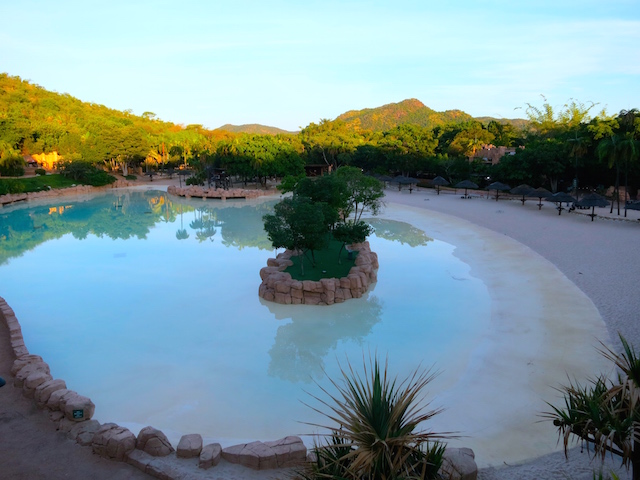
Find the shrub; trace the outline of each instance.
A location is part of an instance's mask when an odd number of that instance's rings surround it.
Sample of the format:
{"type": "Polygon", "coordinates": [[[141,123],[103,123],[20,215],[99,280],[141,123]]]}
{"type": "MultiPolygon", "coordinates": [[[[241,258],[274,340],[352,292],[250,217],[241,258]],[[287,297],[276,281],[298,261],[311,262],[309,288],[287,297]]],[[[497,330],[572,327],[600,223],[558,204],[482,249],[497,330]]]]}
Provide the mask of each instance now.
{"type": "Polygon", "coordinates": [[[88,162],[84,161],[68,161],[66,162],[62,162],[58,167],[62,175],[81,183],[94,186],[103,186],[114,182],[117,179],[104,171],[97,168],[88,162]]]}
{"type": "Polygon", "coordinates": [[[640,356],[621,334],[620,338],[624,353],[618,354],[604,345],[600,353],[618,368],[617,376],[613,378],[603,375],[590,379],[588,385],[581,385],[575,382],[561,388],[564,398],[564,406],[556,407],[549,404],[553,411],[545,413],[544,417],[552,420],[563,440],[566,456],[569,443],[571,437],[576,437],[593,449],[593,454],[603,461],[608,453],[619,456],[626,467],[631,467],[634,480],[640,478],[640,451],[638,444],[640,433],[640,356]]]}
{"type": "Polygon", "coordinates": [[[327,401],[313,397],[329,409],[330,413],[320,412],[337,425],[331,426],[313,425],[330,430],[323,443],[314,447],[315,460],[309,462],[297,473],[307,480],[324,478],[361,480],[366,479],[393,479],[400,478],[435,479],[442,464],[445,445],[440,442],[446,435],[416,430],[419,424],[432,418],[439,410],[425,411],[425,407],[420,405],[422,389],[435,377],[430,372],[417,369],[403,381],[388,377],[386,363],[382,372],[377,359],[369,359],[369,370],[364,364],[364,377],[354,371],[350,364],[348,371],[342,370],[342,382],[331,381],[338,393],[332,394],[323,388],[321,389],[331,400],[327,401]]]}
{"type": "Polygon", "coordinates": [[[133,181],[137,180],[137,176],[132,174],[128,174],[130,175],[126,175],[125,178],[127,180],[133,181]]]}
{"type": "Polygon", "coordinates": [[[0,179],[0,195],[22,193],[25,191],[25,187],[23,183],[19,181],[11,179],[0,179]]]}
{"type": "Polygon", "coordinates": [[[46,175],[46,170],[42,168],[36,168],[35,172],[37,176],[38,175],[42,176],[46,175]]]}
{"type": "Polygon", "coordinates": [[[21,155],[9,152],[5,152],[0,159],[0,175],[5,176],[23,176],[25,172],[24,166],[25,164],[24,160],[21,155]]]}

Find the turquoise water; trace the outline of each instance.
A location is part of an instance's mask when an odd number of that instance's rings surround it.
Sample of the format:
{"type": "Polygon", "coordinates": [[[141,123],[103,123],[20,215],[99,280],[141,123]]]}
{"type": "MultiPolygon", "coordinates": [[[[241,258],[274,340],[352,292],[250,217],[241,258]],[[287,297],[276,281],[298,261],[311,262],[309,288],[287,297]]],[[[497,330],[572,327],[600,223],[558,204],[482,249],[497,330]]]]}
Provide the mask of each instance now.
{"type": "Polygon", "coordinates": [[[240,201],[184,200],[159,192],[116,191],[93,197],[68,197],[52,201],[17,205],[0,210],[0,293],[17,313],[29,351],[40,355],[50,364],[53,377],[65,379],[67,387],[91,398],[96,405],[95,418],[102,422],[113,421],[137,431],[148,424],[165,431],[175,443],[181,434],[198,433],[226,444],[255,439],[267,440],[314,431],[300,422],[325,422],[301,402],[316,404],[307,393],[320,394],[320,386],[329,387],[328,377],[339,378],[339,364],[362,365],[362,355],[388,356],[391,371],[405,375],[420,365],[442,371],[429,390],[429,398],[436,407],[439,394],[449,391],[463,373],[480,334],[487,328],[490,314],[490,297],[483,283],[469,274],[469,266],[452,255],[456,247],[429,237],[429,232],[383,217],[370,220],[377,231],[369,240],[380,261],[378,281],[364,297],[331,306],[282,306],[258,298],[259,271],[274,254],[260,221],[277,200],[240,201]]]}

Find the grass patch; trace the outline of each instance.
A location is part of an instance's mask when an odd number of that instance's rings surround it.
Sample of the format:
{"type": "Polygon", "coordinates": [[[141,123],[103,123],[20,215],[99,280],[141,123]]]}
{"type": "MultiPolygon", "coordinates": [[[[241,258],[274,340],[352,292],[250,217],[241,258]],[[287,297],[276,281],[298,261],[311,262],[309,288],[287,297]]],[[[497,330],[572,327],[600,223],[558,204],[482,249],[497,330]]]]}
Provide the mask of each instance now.
{"type": "Polygon", "coordinates": [[[34,192],[52,189],[57,189],[69,187],[80,182],[66,178],[59,174],[52,175],[48,175],[26,178],[0,179],[0,194],[13,193],[21,193],[34,192]]]}
{"type": "Polygon", "coordinates": [[[338,261],[338,253],[342,245],[339,241],[331,240],[327,248],[319,251],[315,251],[316,266],[312,267],[310,252],[305,257],[304,255],[291,257],[293,264],[284,271],[289,273],[294,280],[310,280],[317,281],[323,278],[341,278],[346,277],[353,266],[358,252],[353,252],[351,260],[348,257],[348,252],[343,248],[340,257],[340,264],[338,261]],[[300,260],[304,261],[304,277],[301,273],[300,260]]]}

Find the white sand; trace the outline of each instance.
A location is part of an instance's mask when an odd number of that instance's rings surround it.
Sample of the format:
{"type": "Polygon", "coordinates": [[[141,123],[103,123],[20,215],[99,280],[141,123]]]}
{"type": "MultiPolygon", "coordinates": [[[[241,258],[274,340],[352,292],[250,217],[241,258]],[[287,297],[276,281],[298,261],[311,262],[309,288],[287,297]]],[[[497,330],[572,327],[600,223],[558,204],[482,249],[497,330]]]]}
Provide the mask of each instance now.
{"type": "MultiPolygon", "coordinates": [[[[537,376],[537,386],[514,376],[506,378],[497,394],[520,395],[530,386],[538,391],[548,379],[553,386],[560,372],[554,371],[554,363],[567,361],[564,355],[592,358],[594,342],[587,340],[592,327],[597,327],[589,307],[594,305],[605,324],[612,344],[618,346],[617,331],[621,332],[634,345],[640,344],[640,326],[636,320],[640,305],[640,298],[635,292],[640,279],[640,256],[635,250],[640,234],[639,212],[629,212],[629,221],[596,218],[593,223],[588,216],[565,212],[560,216],[549,202],[539,211],[535,201],[527,201],[524,207],[519,201],[476,198],[465,200],[451,193],[437,194],[431,190],[399,191],[388,189],[386,201],[391,208],[397,203],[457,217],[446,221],[460,222],[460,218],[476,226],[486,228],[508,240],[501,248],[510,256],[515,254],[507,249],[513,239],[521,244],[520,252],[524,257],[511,260],[529,279],[540,273],[546,278],[550,271],[547,260],[557,267],[557,277],[544,285],[521,285],[525,290],[537,289],[544,303],[536,305],[534,301],[518,305],[518,301],[505,292],[506,297],[498,299],[503,313],[492,312],[492,317],[509,316],[509,309],[519,312],[531,312],[531,319],[539,316],[542,307],[551,321],[547,326],[532,325],[533,338],[531,344],[527,344],[526,335],[532,332],[524,332],[520,342],[510,331],[507,337],[514,341],[513,360],[533,353],[537,360],[532,372],[537,376]],[[580,289],[585,294],[580,311],[568,304],[560,307],[556,302],[564,296],[579,299],[580,289]],[[575,319],[585,318],[585,332],[562,332],[562,325],[581,325],[575,319]],[[537,267],[525,261],[537,261],[537,267]]],[[[599,463],[590,464],[586,454],[580,455],[578,448],[570,452],[570,464],[566,462],[561,452],[526,461],[517,467],[483,470],[480,477],[484,479],[536,478],[592,478],[592,471],[599,463]]],[[[458,254],[475,269],[478,262],[485,263],[484,268],[491,268],[491,259],[476,254],[485,247],[476,239],[476,245],[458,254]]],[[[482,268],[475,273],[487,283],[499,281],[499,275],[491,279],[482,268]]],[[[503,455],[507,464],[513,464],[511,452],[495,452],[492,461],[503,455]]],[[[482,452],[491,451],[491,432],[482,440],[490,446],[474,446],[482,452]]],[[[447,231],[433,232],[437,238],[447,241],[447,231]]],[[[496,247],[496,237],[483,235],[484,240],[496,247]]],[[[539,409],[539,398],[532,397],[531,406],[539,409]]],[[[537,449],[524,450],[529,457],[536,456],[537,449]]],[[[534,428],[553,429],[552,425],[543,423],[534,428]]],[[[474,396],[464,400],[474,409],[474,396]]],[[[608,213],[609,209],[598,209],[599,214],[608,213]]],[[[522,412],[525,420],[532,412],[522,412]]],[[[519,443],[518,432],[513,432],[514,438],[519,443]]],[[[472,238],[475,226],[468,230],[472,238]]],[[[504,269],[504,263],[495,268],[504,269]]],[[[454,245],[459,239],[451,238],[454,245]]],[[[522,448],[516,443],[514,450],[522,448]]]]}

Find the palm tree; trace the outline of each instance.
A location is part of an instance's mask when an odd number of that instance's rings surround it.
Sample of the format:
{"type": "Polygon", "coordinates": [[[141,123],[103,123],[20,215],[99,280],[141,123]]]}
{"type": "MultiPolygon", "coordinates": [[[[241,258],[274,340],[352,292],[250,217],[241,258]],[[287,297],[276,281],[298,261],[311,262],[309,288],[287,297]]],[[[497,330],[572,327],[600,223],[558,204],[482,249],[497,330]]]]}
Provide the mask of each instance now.
{"type": "Polygon", "coordinates": [[[571,383],[561,389],[566,403],[562,408],[549,404],[553,410],[542,415],[553,421],[563,442],[566,455],[569,442],[572,435],[587,443],[587,447],[593,446],[594,456],[599,456],[603,462],[607,453],[621,457],[623,463],[627,468],[631,467],[633,472],[633,480],[640,480],[640,358],[633,348],[620,334],[620,338],[624,352],[619,355],[605,345],[599,352],[606,358],[612,361],[618,369],[617,378],[611,379],[603,374],[583,386],[578,383],[571,383]]]}
{"type": "Polygon", "coordinates": [[[445,448],[440,440],[453,437],[449,434],[417,431],[418,425],[436,415],[440,410],[425,411],[427,406],[421,402],[422,389],[435,377],[429,370],[417,369],[402,382],[388,376],[386,361],[382,371],[378,360],[369,358],[369,369],[364,363],[364,377],[354,371],[350,363],[347,371],[341,368],[342,382],[331,380],[338,393],[332,394],[320,387],[330,400],[326,401],[311,395],[329,410],[328,414],[312,407],[333,422],[333,426],[312,425],[328,430],[323,443],[314,447],[315,460],[309,463],[298,473],[305,479],[333,478],[338,479],[394,479],[405,478],[428,479],[436,478],[445,448]]]}
{"type": "MultiPolygon", "coordinates": [[[[609,168],[616,167],[616,177],[614,189],[614,199],[617,199],[618,209],[618,216],[620,213],[619,188],[620,182],[620,164],[622,160],[622,151],[620,145],[622,140],[618,134],[612,133],[610,136],[601,140],[596,149],[597,154],[600,160],[607,160],[609,168]]],[[[614,212],[613,211],[614,202],[612,202],[610,213],[614,212]]]]}

